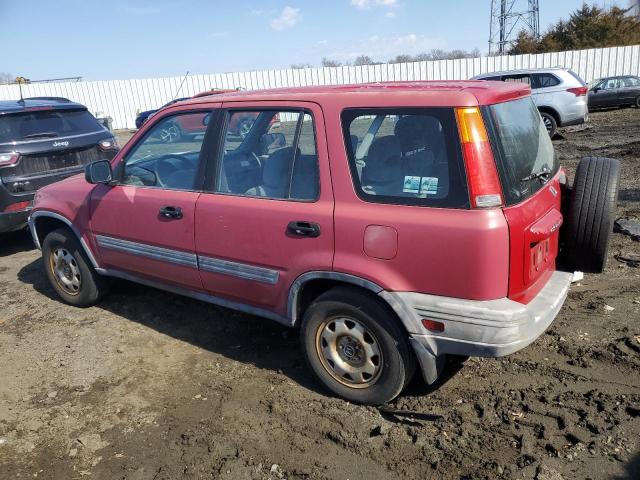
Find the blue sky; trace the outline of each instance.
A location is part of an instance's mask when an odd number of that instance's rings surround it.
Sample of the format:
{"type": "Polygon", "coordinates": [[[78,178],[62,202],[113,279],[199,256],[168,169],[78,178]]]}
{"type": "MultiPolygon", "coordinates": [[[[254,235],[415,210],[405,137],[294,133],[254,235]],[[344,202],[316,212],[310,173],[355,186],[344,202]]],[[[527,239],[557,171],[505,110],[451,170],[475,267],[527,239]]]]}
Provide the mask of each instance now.
{"type": "MultiPolygon", "coordinates": [[[[320,64],[322,56],[348,62],[361,53],[382,61],[401,53],[417,54],[434,48],[471,50],[476,47],[486,53],[489,30],[490,0],[237,0],[233,1],[161,0],[148,1],[48,0],[0,0],[0,71],[33,79],[80,76],[87,80],[138,78],[181,75],[188,70],[193,74],[279,68],[301,63],[320,64]]],[[[540,0],[542,29],[580,6],[583,0],[540,0]]],[[[608,6],[616,1],[598,0],[598,4],[608,6]]]]}

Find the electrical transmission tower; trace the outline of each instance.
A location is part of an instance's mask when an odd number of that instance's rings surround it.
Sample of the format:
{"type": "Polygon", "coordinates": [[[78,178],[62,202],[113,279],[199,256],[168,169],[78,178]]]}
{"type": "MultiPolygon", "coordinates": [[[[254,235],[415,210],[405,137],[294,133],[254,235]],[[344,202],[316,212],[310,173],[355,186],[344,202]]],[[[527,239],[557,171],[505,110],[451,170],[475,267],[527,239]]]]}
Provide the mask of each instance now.
{"type": "Polygon", "coordinates": [[[539,4],[538,0],[491,0],[491,15],[489,48],[490,54],[504,54],[515,41],[518,34],[524,30],[535,38],[539,38],[540,33],[539,28],[539,4]]]}

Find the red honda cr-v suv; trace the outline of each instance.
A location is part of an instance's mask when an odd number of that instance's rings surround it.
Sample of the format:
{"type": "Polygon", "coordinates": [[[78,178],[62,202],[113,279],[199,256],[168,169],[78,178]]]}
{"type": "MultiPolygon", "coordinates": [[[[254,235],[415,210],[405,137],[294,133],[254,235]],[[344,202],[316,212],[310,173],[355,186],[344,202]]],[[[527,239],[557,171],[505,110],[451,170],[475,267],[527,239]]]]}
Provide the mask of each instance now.
{"type": "Polygon", "coordinates": [[[291,327],[299,327],[303,352],[318,380],[334,393],[357,403],[379,404],[398,396],[418,366],[426,382],[435,382],[448,356],[500,356],[519,350],[535,340],[554,320],[567,294],[574,269],[595,272],[603,269],[617,196],[619,162],[610,159],[586,158],[580,163],[571,189],[526,85],[471,81],[373,84],[230,93],[193,99],[162,110],[144,125],[113,160],[90,164],[85,174],[39,190],[29,222],[34,240],[42,249],[46,275],[63,300],[78,307],[95,304],[107,290],[109,276],[123,278],[269,318],[291,327]],[[167,144],[156,133],[177,120],[200,126],[201,135],[167,144]],[[253,118],[245,136],[233,131],[238,118],[253,118]]]}

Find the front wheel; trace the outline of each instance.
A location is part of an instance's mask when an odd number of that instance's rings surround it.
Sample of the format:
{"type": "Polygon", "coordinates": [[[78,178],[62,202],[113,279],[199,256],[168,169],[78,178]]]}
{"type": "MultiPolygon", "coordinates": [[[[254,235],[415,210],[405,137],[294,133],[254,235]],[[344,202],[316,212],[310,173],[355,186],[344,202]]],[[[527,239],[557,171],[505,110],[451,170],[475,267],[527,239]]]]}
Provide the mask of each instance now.
{"type": "Polygon", "coordinates": [[[85,307],[93,305],[105,294],[108,288],[108,281],[95,271],[75,235],[66,229],[62,228],[51,232],[46,235],[42,247],[43,260],[46,274],[50,283],[57,293],[66,303],[80,307],[85,307]]]}
{"type": "Polygon", "coordinates": [[[301,341],[307,362],[319,381],[331,392],[352,402],[360,404],[379,405],[389,401],[396,397],[411,379],[415,370],[416,362],[404,329],[399,326],[389,309],[379,300],[355,288],[347,287],[337,287],[319,296],[306,311],[302,322],[301,341]]]}

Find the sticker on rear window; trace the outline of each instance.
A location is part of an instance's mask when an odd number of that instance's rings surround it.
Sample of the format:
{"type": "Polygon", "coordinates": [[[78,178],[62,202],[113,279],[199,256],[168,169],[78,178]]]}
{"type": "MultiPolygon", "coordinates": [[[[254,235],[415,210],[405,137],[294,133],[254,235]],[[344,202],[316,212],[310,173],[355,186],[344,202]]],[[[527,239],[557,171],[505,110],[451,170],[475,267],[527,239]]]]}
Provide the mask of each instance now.
{"type": "Polygon", "coordinates": [[[418,194],[420,190],[421,180],[421,176],[405,176],[404,181],[403,193],[413,193],[418,194]]]}
{"type": "Polygon", "coordinates": [[[420,187],[420,194],[433,195],[437,194],[438,184],[438,177],[422,177],[420,187]]]}

